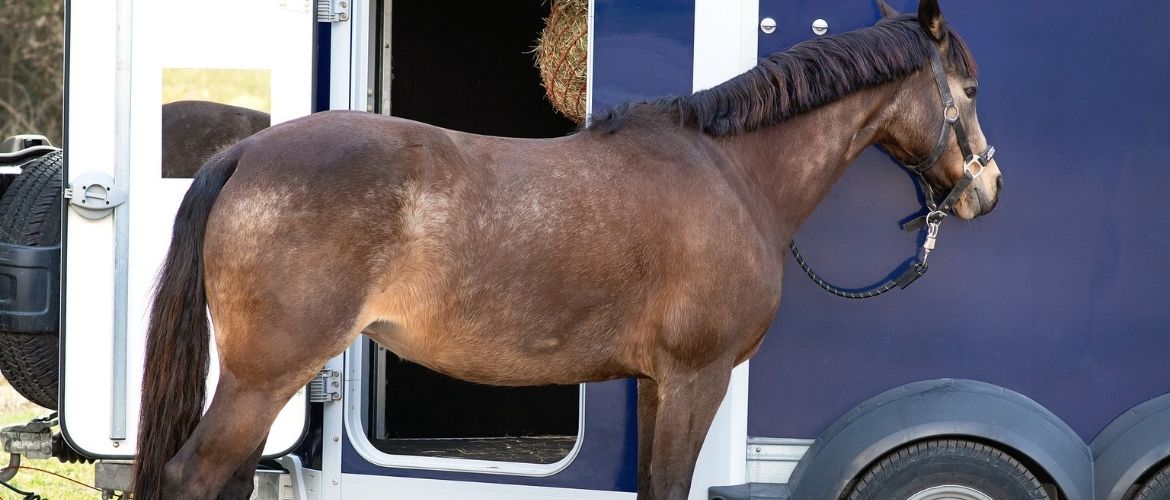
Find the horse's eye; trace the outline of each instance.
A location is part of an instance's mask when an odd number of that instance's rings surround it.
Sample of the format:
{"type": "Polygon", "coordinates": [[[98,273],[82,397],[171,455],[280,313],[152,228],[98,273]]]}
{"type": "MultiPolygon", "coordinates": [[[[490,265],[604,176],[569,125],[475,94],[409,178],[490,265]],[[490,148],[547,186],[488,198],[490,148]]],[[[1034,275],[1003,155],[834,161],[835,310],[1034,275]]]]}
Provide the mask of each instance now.
{"type": "Polygon", "coordinates": [[[974,86],[973,86],[965,88],[965,92],[966,96],[970,99],[974,99],[977,95],[978,87],[974,86]]]}

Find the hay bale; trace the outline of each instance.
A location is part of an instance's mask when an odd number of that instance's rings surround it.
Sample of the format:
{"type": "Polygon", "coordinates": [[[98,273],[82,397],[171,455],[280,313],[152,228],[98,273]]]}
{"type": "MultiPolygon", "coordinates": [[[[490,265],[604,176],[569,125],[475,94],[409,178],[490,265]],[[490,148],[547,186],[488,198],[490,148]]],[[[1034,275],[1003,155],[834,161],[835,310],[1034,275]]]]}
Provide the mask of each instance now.
{"type": "Polygon", "coordinates": [[[547,97],[558,111],[580,124],[585,120],[588,38],[588,0],[554,0],[546,25],[537,42],[536,58],[547,97]]]}

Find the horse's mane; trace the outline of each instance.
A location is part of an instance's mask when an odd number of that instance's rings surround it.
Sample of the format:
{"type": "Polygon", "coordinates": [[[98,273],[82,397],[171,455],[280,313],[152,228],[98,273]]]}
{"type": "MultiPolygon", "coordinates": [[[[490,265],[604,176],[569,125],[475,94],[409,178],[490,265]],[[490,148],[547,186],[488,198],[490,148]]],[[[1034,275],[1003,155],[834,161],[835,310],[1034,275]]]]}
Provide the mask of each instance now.
{"type": "MultiPolygon", "coordinates": [[[[862,89],[905,77],[929,63],[932,40],[913,15],[901,15],[882,20],[876,26],[800,43],[785,52],[775,53],[747,72],[715,87],[690,95],[666,97],[647,102],[625,103],[595,114],[588,129],[603,134],[617,131],[633,117],[646,113],[670,113],[682,124],[716,136],[737,134],[778,123],[862,89]]],[[[944,55],[959,72],[975,77],[977,69],[964,41],[944,24],[943,29],[950,50],[944,55]]]]}

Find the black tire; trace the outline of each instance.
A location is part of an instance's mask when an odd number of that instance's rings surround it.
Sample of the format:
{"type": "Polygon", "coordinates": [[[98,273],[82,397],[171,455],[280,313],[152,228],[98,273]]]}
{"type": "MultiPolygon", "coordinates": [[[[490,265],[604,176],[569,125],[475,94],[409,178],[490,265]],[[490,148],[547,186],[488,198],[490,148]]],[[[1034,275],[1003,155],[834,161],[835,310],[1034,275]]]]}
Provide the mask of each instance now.
{"type": "MultiPolygon", "coordinates": [[[[0,197],[0,241],[19,245],[44,247],[57,245],[60,240],[62,193],[62,152],[55,151],[29,163],[0,197]]],[[[29,334],[10,332],[0,332],[0,371],[17,392],[32,402],[49,409],[57,409],[58,383],[58,333],[29,334]]]]}
{"type": "Polygon", "coordinates": [[[1135,500],[1170,500],[1170,464],[1162,467],[1159,471],[1143,483],[1141,487],[1132,498],[1135,500]]]}
{"type": "Polygon", "coordinates": [[[1003,451],[983,444],[957,439],[940,439],[913,444],[888,455],[869,468],[854,484],[851,490],[845,497],[851,500],[903,500],[913,498],[929,498],[927,492],[947,492],[946,498],[989,498],[997,500],[1045,500],[1050,498],[1043,486],[1028,468],[1003,451]]]}

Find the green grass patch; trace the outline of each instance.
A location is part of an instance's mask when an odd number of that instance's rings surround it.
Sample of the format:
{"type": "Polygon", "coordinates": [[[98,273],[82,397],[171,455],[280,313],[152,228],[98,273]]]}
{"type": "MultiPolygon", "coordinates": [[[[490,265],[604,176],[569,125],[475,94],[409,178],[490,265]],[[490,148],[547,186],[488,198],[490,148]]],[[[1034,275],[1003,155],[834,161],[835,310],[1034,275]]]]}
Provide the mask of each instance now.
{"type": "Polygon", "coordinates": [[[196,68],[163,68],[163,104],[183,100],[195,100],[210,101],[271,113],[271,71],[260,69],[218,69],[196,68]]]}

